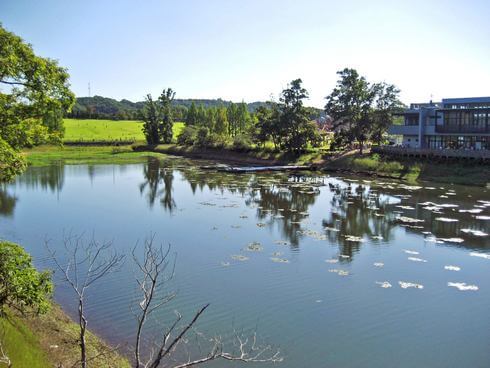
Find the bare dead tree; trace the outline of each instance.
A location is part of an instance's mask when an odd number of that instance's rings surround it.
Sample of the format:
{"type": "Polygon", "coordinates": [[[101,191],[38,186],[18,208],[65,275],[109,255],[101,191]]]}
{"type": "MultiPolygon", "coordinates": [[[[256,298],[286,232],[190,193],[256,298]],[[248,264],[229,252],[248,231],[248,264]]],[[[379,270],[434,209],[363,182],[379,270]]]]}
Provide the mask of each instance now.
{"type": "Polygon", "coordinates": [[[182,368],[196,366],[217,359],[222,359],[230,361],[253,362],[279,362],[283,360],[279,351],[270,345],[261,345],[257,343],[256,333],[249,337],[235,330],[231,349],[227,350],[221,336],[217,336],[210,338],[202,338],[207,344],[206,352],[202,353],[201,343],[197,343],[199,350],[198,356],[189,351],[187,336],[192,332],[198,340],[202,335],[194,329],[196,323],[209,306],[208,303],[198,310],[190,321],[182,325],[182,315],[177,312],[175,320],[162,333],[160,341],[149,355],[148,359],[144,363],[141,357],[141,342],[145,323],[150,315],[170,302],[175,296],[175,292],[164,292],[164,288],[174,276],[175,268],[175,257],[170,256],[170,245],[165,249],[161,246],[154,246],[154,235],[144,241],[144,253],[142,261],[136,254],[137,246],[133,249],[132,255],[137,268],[136,282],[142,294],[142,298],[135,313],[137,321],[137,330],[134,356],[134,368],[156,368],[161,367],[182,368]],[[185,362],[175,360],[173,357],[180,347],[186,351],[187,358],[185,362]]]}
{"type": "Polygon", "coordinates": [[[87,289],[106,276],[118,270],[124,261],[124,255],[120,255],[112,249],[112,241],[100,243],[93,238],[88,243],[84,241],[83,236],[72,236],[71,235],[63,237],[64,252],[64,262],[59,258],[54,250],[51,249],[47,240],[45,245],[57,269],[61,272],[63,280],[71,287],[77,296],[78,308],[79,339],[80,351],[80,360],[72,366],[80,365],[80,367],[86,368],[89,362],[98,357],[87,357],[86,335],[88,322],[85,313],[85,298],[87,289]]]}

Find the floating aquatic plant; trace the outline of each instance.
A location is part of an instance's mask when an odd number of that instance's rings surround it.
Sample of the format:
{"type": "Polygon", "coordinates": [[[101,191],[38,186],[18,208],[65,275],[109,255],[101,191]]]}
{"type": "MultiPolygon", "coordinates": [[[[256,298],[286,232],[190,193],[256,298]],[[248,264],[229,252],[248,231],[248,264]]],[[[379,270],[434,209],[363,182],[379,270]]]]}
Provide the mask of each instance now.
{"type": "Polygon", "coordinates": [[[423,285],[415,283],[400,281],[399,280],[399,284],[401,288],[405,289],[410,288],[423,289],[424,287],[423,285]]]}
{"type": "Polygon", "coordinates": [[[490,254],[474,252],[472,252],[468,255],[475,257],[483,258],[486,259],[490,259],[490,254]]]}
{"type": "Polygon", "coordinates": [[[379,282],[377,280],[376,284],[377,284],[382,288],[391,288],[392,286],[392,284],[387,281],[379,282]]]}
{"type": "Polygon", "coordinates": [[[479,290],[478,286],[474,285],[469,285],[465,283],[457,282],[448,282],[448,287],[454,287],[461,291],[477,291],[479,290]]]}
{"type": "Polygon", "coordinates": [[[427,263],[427,260],[415,257],[408,257],[408,260],[416,262],[427,263]]]}
{"type": "Polygon", "coordinates": [[[232,255],[230,256],[233,260],[242,261],[248,261],[249,259],[250,258],[242,255],[232,255]]]}
{"type": "Polygon", "coordinates": [[[270,260],[276,263],[289,263],[289,260],[283,258],[275,257],[271,257],[270,260]]]}
{"type": "Polygon", "coordinates": [[[451,265],[448,265],[444,266],[445,271],[446,270],[453,271],[460,271],[461,269],[460,267],[451,265]]]}
{"type": "Polygon", "coordinates": [[[259,242],[251,242],[253,243],[249,243],[245,249],[248,251],[257,252],[259,252],[263,250],[263,248],[259,242]]]}
{"type": "Polygon", "coordinates": [[[481,237],[488,236],[488,234],[484,232],[479,230],[469,229],[461,229],[460,231],[464,233],[466,233],[475,236],[481,237]]]}
{"type": "Polygon", "coordinates": [[[458,219],[442,217],[436,217],[435,219],[436,221],[445,222],[456,222],[460,221],[458,219]]]}

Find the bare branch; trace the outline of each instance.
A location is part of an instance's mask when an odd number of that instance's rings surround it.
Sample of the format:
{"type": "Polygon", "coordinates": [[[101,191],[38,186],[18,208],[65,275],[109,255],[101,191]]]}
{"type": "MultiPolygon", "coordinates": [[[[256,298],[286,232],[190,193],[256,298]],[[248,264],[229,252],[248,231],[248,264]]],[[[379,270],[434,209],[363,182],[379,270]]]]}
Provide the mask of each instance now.
{"type": "Polygon", "coordinates": [[[133,248],[132,255],[138,272],[135,279],[142,296],[138,304],[138,311],[135,315],[137,320],[137,329],[135,349],[135,368],[157,368],[161,366],[176,368],[182,368],[196,366],[217,359],[222,359],[230,361],[253,362],[279,362],[283,360],[278,350],[269,345],[258,345],[255,333],[249,337],[235,331],[233,342],[234,348],[229,351],[225,350],[223,341],[220,336],[206,339],[203,335],[194,330],[195,324],[210,305],[205,305],[196,312],[191,320],[181,328],[179,326],[183,318],[177,311],[175,321],[164,332],[161,340],[156,347],[156,351],[152,351],[148,359],[143,364],[141,356],[141,343],[144,325],[149,315],[172,300],[176,294],[171,292],[157,298],[157,293],[173,278],[175,270],[175,258],[173,264],[168,258],[170,250],[170,246],[164,251],[162,247],[154,247],[154,234],[144,242],[143,259],[141,260],[136,256],[137,245],[133,248]],[[179,356],[187,355],[187,362],[174,360],[172,356],[179,346],[182,347],[179,356]],[[193,332],[196,339],[195,345],[190,348],[187,335],[193,332]],[[199,353],[197,357],[192,357],[191,350],[199,353]],[[206,348],[201,347],[200,339],[205,342],[206,348]],[[166,270],[171,266],[171,270],[166,270]]]}
{"type": "Polygon", "coordinates": [[[86,331],[88,322],[85,313],[85,293],[88,288],[101,279],[111,273],[118,271],[124,260],[124,255],[120,255],[116,252],[112,251],[112,242],[99,243],[93,238],[86,245],[82,236],[63,235],[64,257],[67,263],[63,265],[55,251],[50,248],[49,241],[45,240],[45,246],[57,269],[61,272],[63,280],[70,286],[77,296],[78,308],[79,339],[80,351],[80,360],[74,366],[79,364],[83,368],[87,368],[87,363],[101,356],[101,353],[93,357],[87,357],[86,338],[86,331]]]}

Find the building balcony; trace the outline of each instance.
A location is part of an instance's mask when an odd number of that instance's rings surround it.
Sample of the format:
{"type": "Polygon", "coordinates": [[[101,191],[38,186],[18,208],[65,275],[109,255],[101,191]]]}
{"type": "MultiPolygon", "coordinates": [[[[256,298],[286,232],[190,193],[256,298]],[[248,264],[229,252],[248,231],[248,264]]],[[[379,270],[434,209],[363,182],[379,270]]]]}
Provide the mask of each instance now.
{"type": "Polygon", "coordinates": [[[435,132],[438,133],[442,133],[463,134],[490,134],[490,127],[469,126],[447,125],[437,125],[435,128],[435,132]]]}

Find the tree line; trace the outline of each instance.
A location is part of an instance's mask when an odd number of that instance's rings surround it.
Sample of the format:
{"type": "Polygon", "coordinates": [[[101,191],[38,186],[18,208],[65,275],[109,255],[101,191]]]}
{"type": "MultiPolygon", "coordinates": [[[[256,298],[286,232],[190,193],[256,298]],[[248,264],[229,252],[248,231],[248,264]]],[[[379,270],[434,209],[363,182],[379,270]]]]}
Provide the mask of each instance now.
{"type": "MultiPolygon", "coordinates": [[[[202,105],[196,106],[193,102],[187,111],[185,119],[186,126],[177,139],[177,144],[219,148],[229,145],[231,140],[233,148],[246,149],[255,145],[264,147],[270,141],[276,150],[298,153],[307,149],[321,146],[325,141],[325,131],[321,132],[314,119],[318,117],[316,109],[306,107],[303,102],[309,97],[308,92],[302,85],[302,79],[294,79],[281,93],[278,102],[270,101],[256,109],[254,113],[249,113],[246,103],[230,104],[226,107],[221,106],[206,108],[202,105]]],[[[387,129],[393,122],[393,114],[404,108],[399,99],[399,90],[396,86],[386,83],[370,83],[354,69],[347,68],[338,72],[339,79],[331,94],[326,97],[325,114],[331,122],[331,130],[328,134],[333,135],[330,148],[335,149],[344,149],[356,142],[362,154],[365,143],[371,141],[379,144],[383,141],[387,129]]],[[[171,104],[174,94],[168,103],[168,113],[157,120],[152,114],[154,102],[148,97],[143,111],[144,129],[148,144],[172,143],[172,136],[161,137],[148,135],[149,127],[154,126],[153,130],[163,129],[164,124],[172,124],[172,113],[171,104]]],[[[162,109],[164,100],[159,98],[162,109]]]]}
{"type": "MultiPolygon", "coordinates": [[[[87,119],[131,120],[142,120],[145,101],[134,102],[124,99],[118,101],[114,99],[97,95],[92,97],[77,97],[75,103],[71,110],[64,115],[68,118],[87,119]]],[[[184,121],[188,111],[192,104],[206,108],[212,108],[227,107],[233,102],[220,99],[173,99],[172,104],[173,114],[176,121],[184,121]]],[[[265,105],[265,102],[256,101],[258,102],[246,103],[247,109],[251,114],[259,107],[265,105]]]]}
{"type": "Polygon", "coordinates": [[[117,101],[100,97],[76,99],[69,86],[69,73],[55,61],[35,55],[30,45],[0,25],[0,131],[0,181],[10,180],[27,167],[24,157],[19,153],[21,148],[50,143],[61,144],[64,133],[63,116],[90,117],[89,105],[95,103],[97,117],[109,117],[140,119],[144,121],[144,132],[148,144],[171,143],[173,138],[172,129],[174,121],[185,121],[186,127],[177,139],[177,144],[233,148],[241,150],[256,146],[265,147],[270,144],[277,150],[297,153],[324,144],[326,136],[317,127],[313,121],[322,114],[331,120],[332,131],[331,148],[344,149],[350,147],[354,141],[361,151],[367,141],[381,143],[385,138],[387,128],[393,121],[393,114],[403,107],[399,99],[399,89],[392,84],[369,82],[355,70],[347,68],[338,72],[339,78],[333,91],[327,96],[324,111],[304,105],[309,93],[302,85],[301,79],[294,79],[280,94],[279,101],[249,104],[217,100],[176,100],[173,89],[165,89],[155,101],[149,94],[144,102],[134,103],[127,100],[117,101]]]}

